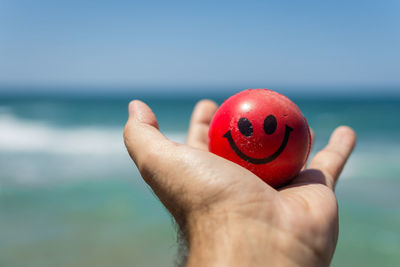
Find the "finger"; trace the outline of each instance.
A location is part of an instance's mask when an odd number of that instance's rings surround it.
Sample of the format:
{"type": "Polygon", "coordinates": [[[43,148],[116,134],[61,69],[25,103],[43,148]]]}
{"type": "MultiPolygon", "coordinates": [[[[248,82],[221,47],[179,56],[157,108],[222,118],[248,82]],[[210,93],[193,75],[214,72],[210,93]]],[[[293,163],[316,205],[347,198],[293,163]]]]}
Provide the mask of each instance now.
{"type": "Polygon", "coordinates": [[[356,141],[356,136],[354,131],[350,128],[346,126],[341,126],[336,129],[332,134],[329,141],[328,145],[322,150],[315,155],[310,164],[308,169],[313,169],[320,170],[323,174],[325,178],[325,183],[333,189],[338,178],[343,168],[355,145],[356,141]]]}
{"type": "MultiPolygon", "coordinates": [[[[310,129],[310,153],[311,151],[311,150],[314,144],[315,138],[315,134],[312,128],[310,126],[309,130],[310,129]]],[[[304,165],[302,169],[302,170],[306,169],[308,160],[307,160],[304,165]]]]}
{"type": "Polygon", "coordinates": [[[311,145],[310,150],[311,150],[313,145],[315,141],[315,134],[312,128],[310,128],[310,147],[311,145]]]}
{"type": "Polygon", "coordinates": [[[158,129],[158,124],[155,116],[149,107],[144,103],[135,99],[129,105],[129,118],[125,126],[124,133],[124,141],[127,149],[131,157],[140,170],[145,166],[149,158],[149,154],[155,152],[155,153],[164,147],[171,144],[171,143],[166,137],[162,135],[158,129]]]}
{"type": "Polygon", "coordinates": [[[176,218],[177,214],[174,210],[178,210],[179,206],[176,206],[176,200],[182,193],[184,186],[185,178],[184,171],[186,170],[183,165],[176,162],[176,153],[178,145],[169,140],[161,134],[158,128],[158,124],[155,116],[149,107],[141,101],[135,100],[129,104],[129,117],[124,130],[124,142],[131,157],[137,166],[143,178],[157,196],[176,218]],[[181,175],[176,175],[177,172],[181,175]]]}
{"type": "Polygon", "coordinates": [[[186,144],[190,146],[204,150],[208,150],[208,135],[209,125],[212,119],[212,118],[218,107],[216,103],[210,100],[200,100],[196,105],[193,111],[189,128],[186,144]]]}

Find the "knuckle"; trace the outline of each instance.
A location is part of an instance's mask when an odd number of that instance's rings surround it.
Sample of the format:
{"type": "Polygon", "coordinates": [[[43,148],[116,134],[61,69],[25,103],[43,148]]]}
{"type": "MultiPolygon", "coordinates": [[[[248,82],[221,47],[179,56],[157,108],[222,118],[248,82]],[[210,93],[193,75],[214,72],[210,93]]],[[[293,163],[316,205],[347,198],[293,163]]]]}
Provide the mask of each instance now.
{"type": "Polygon", "coordinates": [[[126,124],[123,131],[123,138],[126,145],[127,146],[129,145],[130,141],[131,137],[130,139],[131,128],[129,123],[126,123],[126,124]]]}
{"type": "Polygon", "coordinates": [[[145,150],[140,152],[140,155],[137,155],[137,161],[136,159],[137,166],[140,172],[146,173],[157,168],[160,164],[161,152],[158,150],[150,147],[145,150]]]}
{"type": "Polygon", "coordinates": [[[346,154],[340,149],[331,147],[329,147],[324,150],[326,157],[327,157],[331,158],[335,160],[344,160],[346,158],[346,154]]]}
{"type": "Polygon", "coordinates": [[[129,132],[128,125],[125,125],[123,132],[123,139],[126,140],[128,139],[129,132]]]}

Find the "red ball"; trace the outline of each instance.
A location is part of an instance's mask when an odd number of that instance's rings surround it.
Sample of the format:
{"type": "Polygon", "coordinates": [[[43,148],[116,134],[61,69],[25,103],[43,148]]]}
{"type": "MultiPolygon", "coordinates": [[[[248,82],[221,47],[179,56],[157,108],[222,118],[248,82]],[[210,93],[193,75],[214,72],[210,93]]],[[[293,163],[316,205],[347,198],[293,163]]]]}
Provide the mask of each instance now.
{"type": "Polygon", "coordinates": [[[211,122],[209,132],[209,150],[213,153],[238,164],[254,173],[264,181],[275,188],[286,184],[298,174],[306,162],[311,146],[311,137],[308,124],[297,105],[283,95],[267,89],[248,89],[232,96],[225,101],[216,112],[211,122]]]}

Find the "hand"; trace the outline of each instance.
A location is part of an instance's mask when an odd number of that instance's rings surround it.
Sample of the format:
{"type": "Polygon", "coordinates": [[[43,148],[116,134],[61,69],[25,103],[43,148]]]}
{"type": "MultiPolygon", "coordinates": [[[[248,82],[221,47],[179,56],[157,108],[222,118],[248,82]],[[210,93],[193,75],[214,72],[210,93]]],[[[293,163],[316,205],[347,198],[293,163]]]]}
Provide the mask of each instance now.
{"type": "Polygon", "coordinates": [[[160,200],[170,212],[187,238],[189,250],[187,262],[188,266],[328,266],[335,250],[338,234],[338,213],[334,187],[340,173],[355,144],[355,134],[350,128],[342,126],[334,131],[327,146],[312,159],[309,167],[305,169],[288,185],[277,190],[269,186],[249,171],[234,163],[208,152],[208,132],[209,124],[217,106],[213,101],[203,100],[196,105],[192,116],[186,145],[178,144],[169,140],[160,133],[156,119],[150,108],[141,101],[132,101],[129,106],[129,118],[124,131],[124,140],[129,153],[137,166],[143,178],[151,187],[160,200]]]}

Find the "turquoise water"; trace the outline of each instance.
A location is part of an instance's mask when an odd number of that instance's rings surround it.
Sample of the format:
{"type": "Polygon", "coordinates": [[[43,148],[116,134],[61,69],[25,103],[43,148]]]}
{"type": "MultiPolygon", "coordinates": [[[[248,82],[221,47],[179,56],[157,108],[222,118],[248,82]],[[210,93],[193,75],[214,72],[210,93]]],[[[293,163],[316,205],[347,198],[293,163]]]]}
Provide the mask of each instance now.
{"type": "MultiPolygon", "coordinates": [[[[121,132],[127,116],[127,104],[132,96],[86,98],[80,97],[4,97],[0,98],[0,266],[173,266],[176,250],[174,228],[167,213],[142,180],[124,149],[121,132]]],[[[320,98],[306,99],[288,95],[299,105],[317,136],[313,152],[323,146],[336,125],[345,124],[352,126],[358,134],[358,145],[343,173],[337,191],[340,209],[340,237],[332,266],[395,266],[400,264],[400,166],[400,98],[379,99],[363,98],[320,98]]],[[[172,139],[182,142],[185,137],[191,110],[197,98],[153,98],[146,97],[147,101],[157,115],[161,130],[172,139]]],[[[219,97],[215,101],[221,102],[223,98],[219,97]]]]}

